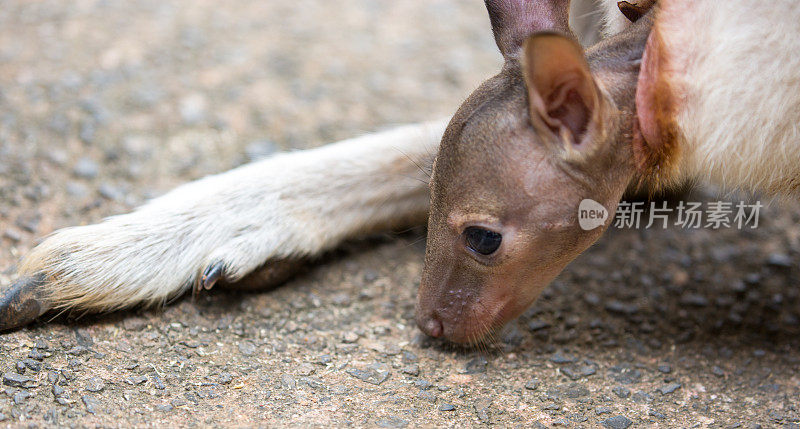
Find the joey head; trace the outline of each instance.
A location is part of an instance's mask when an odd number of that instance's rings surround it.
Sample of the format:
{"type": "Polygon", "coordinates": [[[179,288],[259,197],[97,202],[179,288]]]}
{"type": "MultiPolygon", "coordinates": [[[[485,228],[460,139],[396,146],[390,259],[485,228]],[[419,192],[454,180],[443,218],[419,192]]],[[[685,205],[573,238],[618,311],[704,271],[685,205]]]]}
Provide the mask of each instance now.
{"type": "Polygon", "coordinates": [[[461,106],[447,128],[433,169],[427,250],[417,305],[417,323],[426,334],[461,343],[476,343],[524,311],[567,264],[597,240],[611,222],[610,215],[598,229],[584,230],[578,223],[579,206],[584,199],[594,200],[612,213],[637,172],[630,138],[638,65],[647,36],[649,18],[641,20],[626,34],[600,43],[586,55],[569,32],[564,15],[569,2],[497,1],[487,1],[496,40],[506,62],[499,74],[484,82],[461,106]],[[545,27],[554,30],[528,35],[545,27]]]}

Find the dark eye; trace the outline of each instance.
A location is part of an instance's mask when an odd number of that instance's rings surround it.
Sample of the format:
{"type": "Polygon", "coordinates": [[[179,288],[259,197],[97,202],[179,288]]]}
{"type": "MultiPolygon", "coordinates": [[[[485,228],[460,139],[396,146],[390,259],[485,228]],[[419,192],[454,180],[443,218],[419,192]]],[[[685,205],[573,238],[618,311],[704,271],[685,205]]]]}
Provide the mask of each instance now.
{"type": "Polygon", "coordinates": [[[495,252],[499,247],[502,241],[502,235],[498,233],[485,229],[477,227],[468,227],[464,232],[465,237],[469,248],[482,255],[489,255],[495,252]]]}

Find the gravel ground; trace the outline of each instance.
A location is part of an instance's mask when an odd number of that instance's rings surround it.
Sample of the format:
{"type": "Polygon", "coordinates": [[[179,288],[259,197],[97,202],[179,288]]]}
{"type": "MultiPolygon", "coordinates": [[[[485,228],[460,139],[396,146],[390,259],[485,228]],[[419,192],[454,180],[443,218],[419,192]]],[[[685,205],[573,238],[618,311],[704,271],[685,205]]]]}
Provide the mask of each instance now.
{"type": "MultiPolygon", "coordinates": [[[[496,345],[481,349],[460,349],[423,337],[413,324],[413,307],[424,250],[424,230],[387,235],[347,245],[281,288],[256,294],[236,294],[217,289],[194,300],[187,297],[159,311],[138,311],[55,321],[0,336],[0,426],[354,426],[385,427],[493,425],[515,427],[800,427],[800,225],[800,203],[774,203],[762,212],[758,230],[614,230],[566,270],[529,312],[498,336],[496,345]]],[[[182,182],[224,170],[275,151],[310,147],[391,125],[446,115],[500,64],[481,2],[446,0],[298,0],[291,2],[136,1],[78,0],[74,2],[6,0],[0,13],[0,244],[0,290],[9,287],[19,257],[55,228],[94,222],[108,215],[124,212],[182,182]]]]}

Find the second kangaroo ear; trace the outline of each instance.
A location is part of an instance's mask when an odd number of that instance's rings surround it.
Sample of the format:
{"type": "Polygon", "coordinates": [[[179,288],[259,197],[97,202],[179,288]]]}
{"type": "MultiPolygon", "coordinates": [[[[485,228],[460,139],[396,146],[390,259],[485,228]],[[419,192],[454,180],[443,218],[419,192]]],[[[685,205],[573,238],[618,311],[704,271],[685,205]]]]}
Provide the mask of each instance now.
{"type": "Polygon", "coordinates": [[[496,42],[501,52],[505,58],[516,58],[526,37],[537,31],[552,30],[570,34],[569,17],[570,0],[484,0],[489,14],[496,42]]]}
{"type": "Polygon", "coordinates": [[[601,99],[599,91],[591,74],[582,49],[577,42],[563,35],[549,32],[531,35],[523,45],[522,67],[527,88],[532,125],[536,128],[554,133],[567,148],[585,152],[589,144],[588,132],[601,126],[600,115],[601,99]]]}

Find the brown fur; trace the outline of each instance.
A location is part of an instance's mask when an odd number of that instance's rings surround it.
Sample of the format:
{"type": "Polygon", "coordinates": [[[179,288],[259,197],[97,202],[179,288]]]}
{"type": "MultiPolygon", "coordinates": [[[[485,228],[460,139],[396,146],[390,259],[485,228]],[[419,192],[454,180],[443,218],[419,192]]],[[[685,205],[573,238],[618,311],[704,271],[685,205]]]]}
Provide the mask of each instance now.
{"type": "Polygon", "coordinates": [[[663,45],[663,41],[658,24],[656,23],[648,39],[639,77],[636,97],[637,113],[634,129],[633,147],[641,186],[648,186],[652,193],[676,184],[674,179],[679,162],[681,141],[680,134],[676,119],[678,102],[676,94],[680,94],[671,82],[671,73],[670,61],[663,45]]]}
{"type": "MultiPolygon", "coordinates": [[[[584,53],[578,44],[560,28],[561,36],[551,31],[534,34],[521,45],[506,45],[508,28],[518,31],[519,24],[493,18],[492,22],[504,24],[494,30],[506,61],[500,73],[480,86],[457,111],[446,130],[434,168],[431,189],[431,205],[426,259],[417,302],[417,322],[424,332],[456,342],[477,342],[525,310],[546,285],[574,258],[598,239],[611,222],[589,232],[578,227],[578,207],[583,199],[592,198],[613,213],[627,187],[638,176],[632,144],[636,87],[639,65],[652,22],[649,15],[625,33],[599,43],[584,53]],[[499,249],[483,256],[467,246],[465,230],[475,227],[503,235],[499,249]]],[[[520,22],[532,22],[531,17],[522,16],[520,22]]],[[[541,8],[534,11],[541,14],[549,9],[541,8]]]]}

